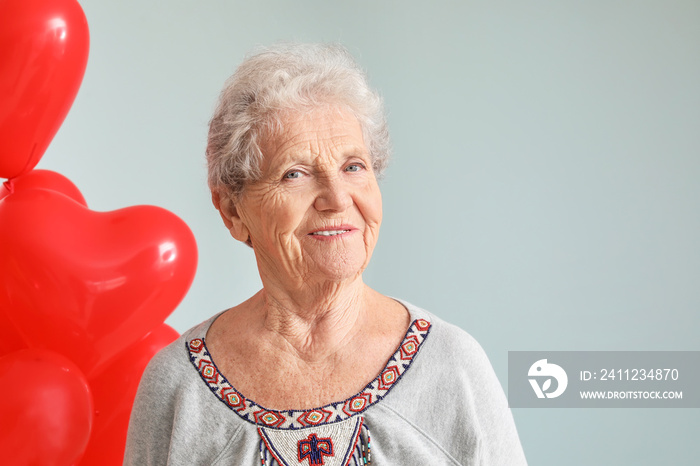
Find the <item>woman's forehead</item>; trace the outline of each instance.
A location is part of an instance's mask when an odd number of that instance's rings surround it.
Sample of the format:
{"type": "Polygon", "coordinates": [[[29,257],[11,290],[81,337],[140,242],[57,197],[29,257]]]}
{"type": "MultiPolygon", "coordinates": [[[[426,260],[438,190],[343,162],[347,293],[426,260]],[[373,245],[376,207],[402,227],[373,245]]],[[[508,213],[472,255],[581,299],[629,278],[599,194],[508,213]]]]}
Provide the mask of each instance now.
{"type": "Polygon", "coordinates": [[[366,156],[367,152],[364,142],[362,129],[358,121],[352,113],[339,109],[320,109],[309,112],[297,112],[285,115],[280,121],[281,125],[277,131],[265,139],[261,145],[264,156],[263,167],[298,159],[307,160],[351,156],[366,156]]]}

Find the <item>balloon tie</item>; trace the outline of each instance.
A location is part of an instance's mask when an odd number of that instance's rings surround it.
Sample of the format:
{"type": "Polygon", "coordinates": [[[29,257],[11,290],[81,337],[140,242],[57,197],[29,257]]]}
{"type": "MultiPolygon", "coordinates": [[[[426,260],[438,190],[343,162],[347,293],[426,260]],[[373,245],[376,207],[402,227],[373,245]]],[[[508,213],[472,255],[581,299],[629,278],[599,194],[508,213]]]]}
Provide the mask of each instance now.
{"type": "Polygon", "coordinates": [[[9,193],[9,194],[13,194],[14,190],[14,186],[13,179],[7,179],[3,184],[3,185],[5,188],[9,193]]]}

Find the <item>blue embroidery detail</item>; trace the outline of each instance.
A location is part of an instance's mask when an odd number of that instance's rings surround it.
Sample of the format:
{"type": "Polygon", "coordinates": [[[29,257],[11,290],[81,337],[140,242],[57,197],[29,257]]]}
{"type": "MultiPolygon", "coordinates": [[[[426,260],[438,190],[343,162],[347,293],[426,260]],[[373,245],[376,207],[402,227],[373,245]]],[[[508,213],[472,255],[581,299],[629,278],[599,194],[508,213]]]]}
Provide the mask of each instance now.
{"type": "Polygon", "coordinates": [[[324,456],[334,456],[333,445],[331,438],[323,438],[319,439],[316,434],[310,434],[308,439],[298,441],[298,457],[300,462],[307,458],[309,459],[309,465],[324,465],[324,456]]]}

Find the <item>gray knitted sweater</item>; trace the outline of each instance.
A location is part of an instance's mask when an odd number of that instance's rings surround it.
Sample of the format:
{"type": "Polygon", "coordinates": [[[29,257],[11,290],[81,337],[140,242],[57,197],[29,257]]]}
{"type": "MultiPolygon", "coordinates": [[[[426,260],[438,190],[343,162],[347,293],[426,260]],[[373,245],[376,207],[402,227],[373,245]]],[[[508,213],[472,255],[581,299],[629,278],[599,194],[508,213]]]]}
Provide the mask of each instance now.
{"type": "Polygon", "coordinates": [[[376,465],[483,465],[518,466],[526,463],[510,411],[501,387],[483,350],[471,335],[421,309],[402,301],[410,312],[412,323],[402,343],[379,376],[354,397],[314,409],[282,411],[268,410],[236,391],[234,381],[228,381],[219,373],[206,348],[205,335],[214,317],[190,330],[155,356],[144,373],[131,415],[124,465],[313,465],[342,466],[370,463],[376,465]]]}

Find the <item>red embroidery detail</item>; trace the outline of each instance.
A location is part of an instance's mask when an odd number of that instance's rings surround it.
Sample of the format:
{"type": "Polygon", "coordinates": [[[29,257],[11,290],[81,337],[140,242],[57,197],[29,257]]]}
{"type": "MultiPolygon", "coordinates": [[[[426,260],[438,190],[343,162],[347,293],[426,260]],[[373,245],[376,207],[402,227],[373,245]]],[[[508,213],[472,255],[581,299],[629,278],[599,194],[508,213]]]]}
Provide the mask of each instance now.
{"type": "Polygon", "coordinates": [[[227,405],[234,409],[238,411],[245,409],[246,406],[244,397],[234,389],[227,388],[222,390],[221,395],[227,405]]]}
{"type": "Polygon", "coordinates": [[[419,319],[415,321],[416,326],[420,331],[424,331],[428,329],[429,328],[431,324],[427,321],[423,319],[419,319]]]}
{"type": "Polygon", "coordinates": [[[364,393],[352,398],[346,402],[343,408],[343,412],[349,416],[351,416],[362,411],[369,405],[372,403],[372,395],[369,393],[364,393]]]}
{"type": "Polygon", "coordinates": [[[384,390],[388,390],[393,383],[397,380],[400,375],[397,366],[391,366],[386,369],[381,375],[379,381],[379,389],[384,390]]]}
{"type": "Polygon", "coordinates": [[[324,409],[317,409],[309,411],[303,412],[299,417],[298,415],[297,420],[302,426],[317,425],[323,423],[325,423],[332,414],[332,412],[324,409]]]}
{"type": "Polygon", "coordinates": [[[334,456],[334,452],[333,443],[331,438],[318,438],[316,434],[310,434],[307,439],[305,439],[298,441],[298,460],[301,462],[308,457],[309,465],[324,465],[324,456],[334,456]]]}
{"type": "Polygon", "coordinates": [[[219,374],[215,366],[205,361],[201,361],[199,367],[200,373],[205,380],[206,381],[211,384],[219,384],[219,374]]]}
{"type": "Polygon", "coordinates": [[[405,342],[400,346],[401,354],[401,360],[411,360],[413,356],[417,351],[420,344],[416,336],[412,335],[407,338],[405,342]]]}
{"type": "Polygon", "coordinates": [[[195,339],[190,342],[189,346],[190,350],[196,353],[198,353],[202,351],[203,347],[204,347],[203,342],[201,339],[195,339]]]}
{"type": "Polygon", "coordinates": [[[254,416],[257,423],[265,425],[269,427],[277,427],[285,422],[285,417],[278,412],[263,410],[259,410],[254,413],[254,416]]]}

